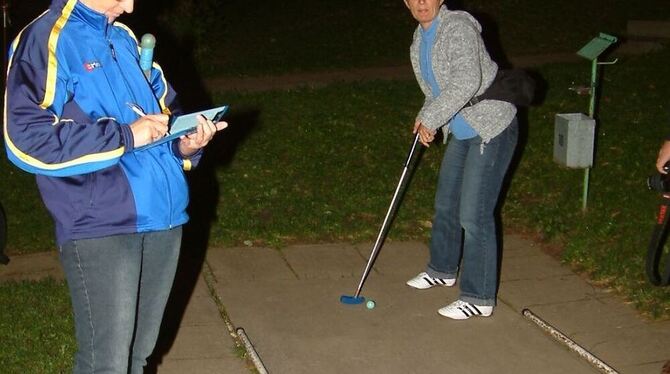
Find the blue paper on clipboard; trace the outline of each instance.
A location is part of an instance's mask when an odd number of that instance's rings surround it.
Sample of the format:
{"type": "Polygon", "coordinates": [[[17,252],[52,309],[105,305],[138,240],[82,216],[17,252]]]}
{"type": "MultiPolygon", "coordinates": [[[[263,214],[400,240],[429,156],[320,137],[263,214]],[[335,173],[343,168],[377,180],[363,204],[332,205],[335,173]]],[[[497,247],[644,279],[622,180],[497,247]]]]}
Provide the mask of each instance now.
{"type": "Polygon", "coordinates": [[[169,130],[165,137],[140,147],[135,148],[134,151],[141,151],[164,143],[196,131],[198,123],[199,123],[197,117],[201,115],[208,119],[218,122],[228,109],[227,105],[178,116],[172,116],[168,124],[169,130]]]}

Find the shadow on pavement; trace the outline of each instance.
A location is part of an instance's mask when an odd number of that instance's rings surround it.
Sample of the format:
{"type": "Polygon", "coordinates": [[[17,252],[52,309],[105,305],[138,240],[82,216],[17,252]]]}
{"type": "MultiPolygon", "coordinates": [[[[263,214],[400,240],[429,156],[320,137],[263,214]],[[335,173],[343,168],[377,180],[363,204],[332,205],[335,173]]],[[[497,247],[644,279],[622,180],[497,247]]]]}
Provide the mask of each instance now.
{"type": "Polygon", "coordinates": [[[148,366],[146,373],[154,373],[163,358],[170,350],[174,342],[186,309],[202,270],[209,244],[209,237],[212,226],[217,220],[217,212],[219,197],[219,184],[216,175],[219,168],[230,163],[235,155],[237,147],[252,130],[257,122],[258,112],[249,112],[235,115],[225,119],[230,123],[229,127],[211,141],[198,167],[187,174],[190,191],[190,201],[188,211],[191,220],[185,225],[180,258],[174,284],[166,310],[156,349],[148,366]]]}
{"type": "MultiPolygon", "coordinates": [[[[232,110],[224,119],[229,123],[229,127],[216,136],[207,146],[206,150],[198,166],[187,174],[190,193],[190,201],[188,209],[190,220],[184,227],[181,253],[174,284],[164,317],[156,348],[144,372],[155,373],[163,358],[172,348],[186,309],[202,270],[209,242],[209,234],[216,219],[216,214],[219,197],[219,184],[216,176],[218,169],[229,164],[233,159],[238,146],[253,130],[257,126],[259,111],[251,110],[244,113],[235,112],[234,103],[224,103],[233,105],[232,110]]],[[[156,60],[162,67],[168,79],[178,93],[180,102],[185,112],[191,112],[213,106],[213,101],[196,69],[194,58],[193,43],[187,40],[181,42],[158,23],[154,10],[170,7],[171,2],[151,0],[136,3],[135,13],[127,21],[138,37],[145,32],[153,32],[157,39],[156,60]]]]}

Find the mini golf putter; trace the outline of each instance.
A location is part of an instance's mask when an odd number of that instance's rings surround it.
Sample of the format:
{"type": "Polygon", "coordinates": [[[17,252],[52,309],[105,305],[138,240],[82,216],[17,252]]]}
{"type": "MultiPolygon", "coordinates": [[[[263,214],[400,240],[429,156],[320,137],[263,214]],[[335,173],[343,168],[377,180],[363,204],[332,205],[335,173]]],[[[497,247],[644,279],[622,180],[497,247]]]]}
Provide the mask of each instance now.
{"type": "Polygon", "coordinates": [[[340,298],[340,302],[344,304],[354,305],[361,304],[365,302],[365,297],[356,295],[352,296],[346,295],[342,295],[340,298]]]}
{"type": "MultiPolygon", "coordinates": [[[[355,305],[364,303],[366,299],[360,295],[363,285],[375,261],[384,241],[385,237],[391,222],[391,215],[400,199],[402,187],[406,177],[410,175],[409,168],[420,138],[417,131],[410,149],[398,184],[396,188],[389,207],[374,245],[372,251],[362,275],[355,294],[353,295],[341,295],[340,302],[344,304],[355,305]]],[[[418,164],[415,161],[414,168],[418,164]]],[[[374,300],[372,305],[374,306],[374,300]]]]}

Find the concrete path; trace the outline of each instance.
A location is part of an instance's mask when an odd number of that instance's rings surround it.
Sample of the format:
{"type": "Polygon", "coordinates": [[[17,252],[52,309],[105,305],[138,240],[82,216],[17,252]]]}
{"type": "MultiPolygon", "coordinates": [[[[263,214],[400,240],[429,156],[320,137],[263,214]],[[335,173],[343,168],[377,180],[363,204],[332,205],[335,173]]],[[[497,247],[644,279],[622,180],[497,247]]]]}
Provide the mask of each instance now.
{"type": "Polygon", "coordinates": [[[354,293],[372,245],[341,245],[295,246],[279,251],[263,248],[210,249],[207,259],[215,278],[214,287],[234,324],[244,327],[269,373],[594,373],[598,371],[584,359],[557,342],[521,314],[521,309],[528,308],[621,373],[659,374],[670,357],[670,322],[647,322],[616,296],[594,287],[542,251],[532,242],[516,236],[507,236],[505,246],[499,304],[492,317],[455,322],[440,316],[435,311],[458,297],[457,287],[416,291],[403,283],[423,268],[428,255],[424,243],[386,243],[364,287],[363,295],[378,302],[375,309],[339,304],[340,295],[354,293]]]}
{"type": "MultiPolygon", "coordinates": [[[[535,243],[518,236],[509,235],[505,237],[499,303],[492,317],[453,321],[437,315],[436,310],[458,297],[458,286],[420,291],[411,289],[403,283],[422,269],[428,257],[426,244],[416,242],[386,243],[363,289],[363,295],[378,302],[375,309],[340,304],[339,296],[354,293],[372,244],[336,244],[293,246],[280,251],[256,247],[209,249],[203,264],[191,263],[184,268],[200,269],[191,280],[182,274],[177,280],[159,344],[156,365],[159,374],[251,373],[252,365],[235,353],[238,342],[231,333],[237,327],[243,327],[269,373],[460,373],[598,373],[596,369],[584,359],[558,342],[520,313],[526,307],[622,374],[659,374],[670,357],[670,321],[652,322],[645,320],[615,295],[593,286],[541,250],[535,243]]],[[[0,281],[10,279],[37,279],[47,276],[63,278],[54,252],[12,257],[10,265],[0,267],[0,281]]]]}
{"type": "MultiPolygon", "coordinates": [[[[229,91],[250,92],[259,92],[273,90],[285,90],[306,87],[314,88],[321,87],[334,83],[355,82],[374,80],[388,81],[393,80],[415,80],[414,74],[410,65],[403,66],[359,68],[331,71],[324,71],[253,77],[228,77],[210,78],[203,82],[209,92],[229,91]]],[[[513,56],[509,58],[509,65],[522,68],[530,68],[550,63],[575,62],[584,61],[588,68],[588,61],[580,57],[575,53],[545,53],[545,54],[521,56],[513,56]]],[[[653,40],[628,40],[619,44],[612,53],[613,58],[622,56],[643,54],[664,48],[661,42],[653,40]]]]}

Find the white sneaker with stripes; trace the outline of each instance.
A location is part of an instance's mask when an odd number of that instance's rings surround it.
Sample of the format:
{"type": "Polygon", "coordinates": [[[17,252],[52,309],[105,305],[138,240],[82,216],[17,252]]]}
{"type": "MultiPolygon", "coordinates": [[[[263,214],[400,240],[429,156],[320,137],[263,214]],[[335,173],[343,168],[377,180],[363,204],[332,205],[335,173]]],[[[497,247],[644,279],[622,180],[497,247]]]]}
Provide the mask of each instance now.
{"type": "Polygon", "coordinates": [[[474,316],[487,317],[491,315],[493,310],[493,306],[480,306],[466,302],[461,300],[458,300],[438,310],[438,313],[441,315],[452,319],[461,320],[467,319],[474,316]]]}
{"type": "Polygon", "coordinates": [[[436,286],[444,286],[449,287],[454,285],[457,279],[453,278],[436,278],[429,276],[426,272],[422,272],[405,283],[409,286],[418,289],[427,289],[436,286]]]}

